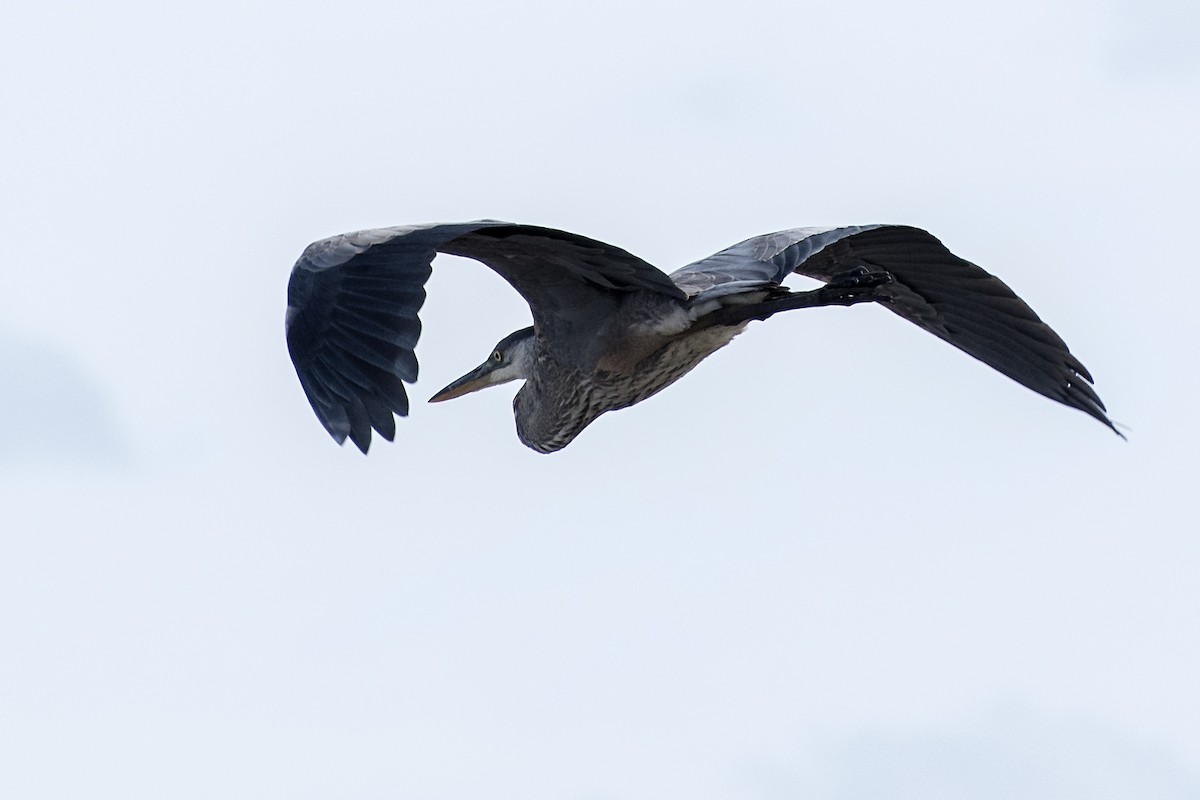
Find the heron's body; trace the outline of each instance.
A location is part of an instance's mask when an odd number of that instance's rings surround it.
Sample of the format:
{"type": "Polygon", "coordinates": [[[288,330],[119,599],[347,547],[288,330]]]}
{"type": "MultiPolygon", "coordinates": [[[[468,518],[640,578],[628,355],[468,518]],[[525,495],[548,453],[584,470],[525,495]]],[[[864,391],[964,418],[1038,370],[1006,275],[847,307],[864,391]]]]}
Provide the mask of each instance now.
{"type": "Polygon", "coordinates": [[[709,355],[729,343],[747,324],[741,323],[735,326],[723,326],[683,332],[668,336],[654,333],[630,336],[624,347],[599,359],[595,364],[564,365],[557,360],[552,347],[534,339],[535,366],[514,398],[513,405],[518,436],[523,443],[538,452],[549,453],[565,447],[588,425],[605,412],[626,408],[650,397],[681,378],[709,355]]]}
{"type": "Polygon", "coordinates": [[[440,391],[432,400],[443,400],[514,379],[524,381],[513,402],[519,439],[534,450],[547,453],[563,448],[602,413],[634,405],[672,384],[755,321],[798,308],[876,302],[1039,393],[1083,411],[1112,428],[1086,370],[1056,334],[998,278],[954,255],[928,233],[911,227],[882,225],[782,231],[750,239],[667,275],[620,248],[554,229],[486,221],[360,231],[313,243],[296,263],[289,286],[288,345],[303,387],[320,420],[339,443],[349,436],[366,453],[373,428],[390,440],[395,431],[393,414],[407,415],[408,401],[403,383],[417,380],[415,348],[421,327],[418,315],[434,254],[442,252],[480,260],[501,275],[529,302],[535,325],[505,337],[482,365],[440,391]],[[827,282],[819,289],[794,293],[781,284],[794,271],[827,282]]]}

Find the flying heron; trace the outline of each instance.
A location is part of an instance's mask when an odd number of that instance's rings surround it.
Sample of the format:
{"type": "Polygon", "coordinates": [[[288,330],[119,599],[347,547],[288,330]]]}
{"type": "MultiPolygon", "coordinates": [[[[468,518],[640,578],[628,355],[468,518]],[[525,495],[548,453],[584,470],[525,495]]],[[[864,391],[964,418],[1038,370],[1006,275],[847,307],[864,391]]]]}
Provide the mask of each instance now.
{"type": "Polygon", "coordinates": [[[488,220],[372,229],[335,236],[309,245],[293,268],[288,286],[287,343],[303,389],[323,426],[340,445],[348,437],[366,454],[374,430],[390,441],[395,437],[395,415],[406,416],[410,407],[404,384],[417,381],[418,365],[414,350],[421,331],[419,316],[434,255],[444,253],[479,260],[503,277],[529,304],[534,324],[502,338],[482,364],[432,396],[433,403],[518,379],[526,381],[513,400],[518,437],[529,447],[544,454],[562,449],[602,413],[634,405],[669,386],[755,321],[792,309],[876,302],[1045,397],[1085,412],[1118,433],[1091,384],[1092,377],[1059,336],[1001,280],[951,252],[930,233],[914,227],[887,225],[792,229],[750,238],[668,275],[621,248],[561,230],[488,220]],[[826,282],[820,288],[794,292],[780,284],[793,272],[826,282]]]}

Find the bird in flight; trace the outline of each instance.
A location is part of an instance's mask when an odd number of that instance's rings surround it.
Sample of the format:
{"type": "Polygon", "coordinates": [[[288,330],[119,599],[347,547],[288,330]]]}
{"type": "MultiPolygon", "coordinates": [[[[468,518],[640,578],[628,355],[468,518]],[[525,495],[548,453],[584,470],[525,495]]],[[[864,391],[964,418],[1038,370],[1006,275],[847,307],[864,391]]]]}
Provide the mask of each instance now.
{"type": "Polygon", "coordinates": [[[515,380],[525,381],[513,402],[518,437],[529,447],[544,454],[562,449],[602,413],[634,405],[673,383],[755,321],[800,308],[875,302],[1040,394],[1088,414],[1116,432],[1085,368],[1047,324],[1001,280],[949,251],[938,239],[922,229],[897,225],[791,229],[754,237],[668,274],[618,247],[561,230],[487,220],[371,229],[336,236],[309,244],[293,268],[288,287],[287,344],[302,387],[321,424],[340,445],[348,437],[366,454],[374,430],[390,442],[395,437],[395,415],[407,416],[410,405],[404,384],[417,381],[416,345],[422,328],[419,317],[434,256],[441,252],[478,260],[502,276],[528,303],[534,324],[502,338],[482,364],[432,396],[433,403],[515,380]],[[825,282],[809,291],[792,291],[781,284],[793,272],[825,282]]]}

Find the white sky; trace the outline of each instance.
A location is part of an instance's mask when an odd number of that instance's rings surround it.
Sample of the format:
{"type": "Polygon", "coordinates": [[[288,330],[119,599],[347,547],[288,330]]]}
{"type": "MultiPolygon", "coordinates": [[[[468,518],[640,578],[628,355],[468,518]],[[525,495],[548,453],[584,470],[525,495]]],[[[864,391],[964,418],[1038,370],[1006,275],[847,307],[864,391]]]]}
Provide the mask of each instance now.
{"type": "Polygon", "coordinates": [[[1200,543],[1194,519],[1198,334],[1193,285],[1200,154],[1200,16],[1194,4],[1015,1],[1010,3],[420,3],[113,5],[18,2],[0,33],[0,222],[6,234],[0,336],[0,796],[35,798],[762,798],[1190,798],[1200,795],[1200,543]],[[508,389],[430,407],[421,402],[528,320],[522,301],[482,265],[443,258],[431,282],[413,416],[368,458],[332,445],[307,406],[287,358],[281,327],[288,269],[306,243],[344,229],[482,216],[559,227],[616,243],[669,270],[753,234],[802,225],[900,222],[929,228],[959,254],[1000,275],[1056,327],[1087,366],[1130,441],[1025,390],[879,308],[813,310],[758,325],[662,396],[598,421],[562,454],[538,457],[515,440],[508,389]]]}

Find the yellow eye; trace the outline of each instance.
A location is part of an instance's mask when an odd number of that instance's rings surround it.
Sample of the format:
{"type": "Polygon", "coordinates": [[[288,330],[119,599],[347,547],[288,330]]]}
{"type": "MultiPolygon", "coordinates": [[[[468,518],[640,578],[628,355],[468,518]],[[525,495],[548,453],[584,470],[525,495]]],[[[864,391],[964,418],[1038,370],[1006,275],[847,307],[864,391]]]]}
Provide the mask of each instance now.
{"type": "Polygon", "coordinates": [[[498,362],[503,360],[503,356],[500,350],[495,350],[492,355],[493,360],[498,362]]]}

